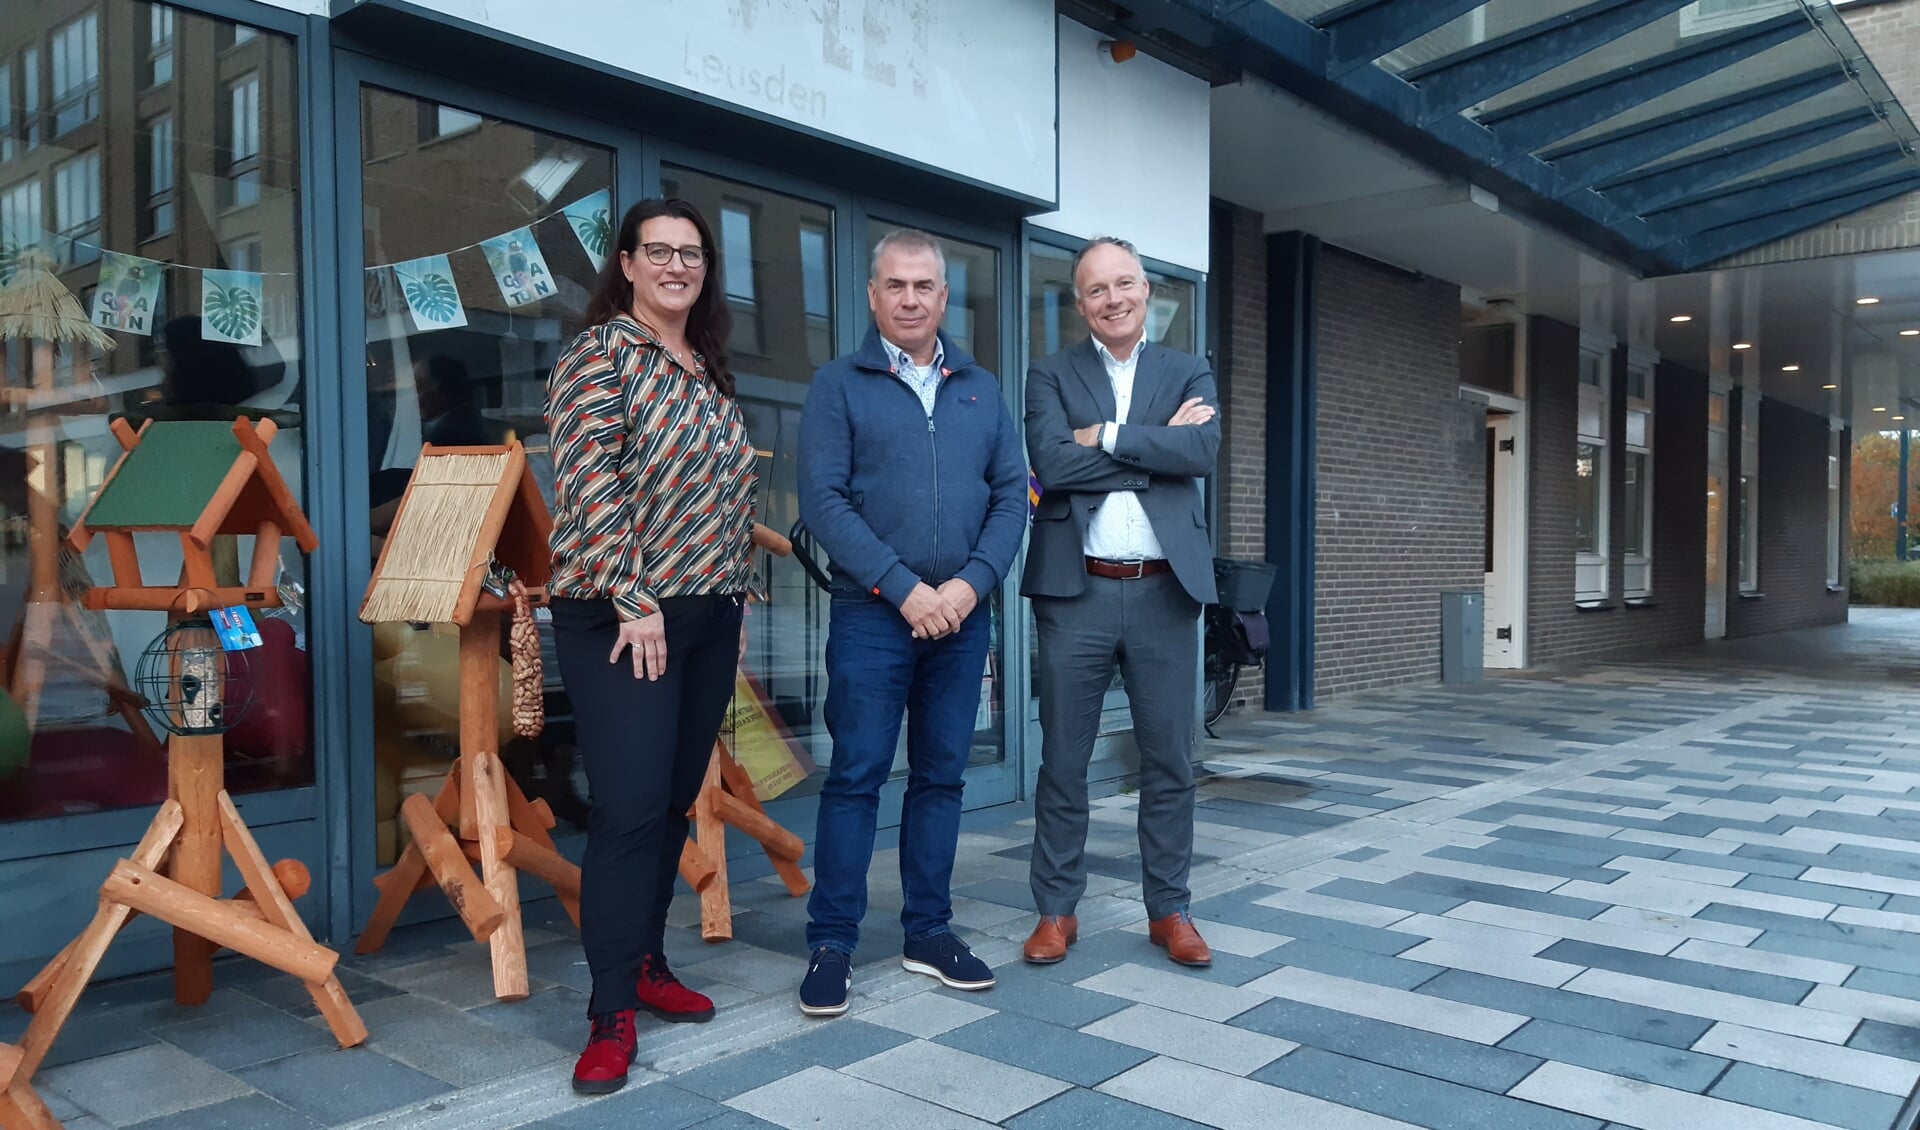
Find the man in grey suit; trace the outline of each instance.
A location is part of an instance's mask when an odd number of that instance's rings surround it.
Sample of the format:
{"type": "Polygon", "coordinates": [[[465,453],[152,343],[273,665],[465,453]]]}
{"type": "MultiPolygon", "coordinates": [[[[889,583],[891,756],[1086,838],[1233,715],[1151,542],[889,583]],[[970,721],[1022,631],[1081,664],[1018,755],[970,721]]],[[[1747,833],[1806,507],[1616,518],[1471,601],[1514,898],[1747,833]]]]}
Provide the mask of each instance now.
{"type": "Polygon", "coordinates": [[[1129,698],[1140,759],[1138,831],[1151,940],[1182,965],[1208,965],[1212,956],[1188,914],[1194,791],[1192,765],[1202,606],[1217,598],[1200,480],[1214,471],[1220,438],[1215,380],[1204,360],[1144,340],[1150,284],[1133,246],[1122,240],[1101,237],[1080,250],[1071,267],[1076,303],[1092,338],[1033,364],[1028,375],[1025,428],[1030,462],[1043,493],[1035,513],[1021,593],[1031,598],[1037,626],[1042,760],[1037,789],[1031,886],[1041,920],[1023,950],[1030,963],[1060,962],[1077,936],[1076,906],[1085,889],[1083,854],[1089,816],[1087,774],[1105,694],[1118,662],[1129,698]]]}

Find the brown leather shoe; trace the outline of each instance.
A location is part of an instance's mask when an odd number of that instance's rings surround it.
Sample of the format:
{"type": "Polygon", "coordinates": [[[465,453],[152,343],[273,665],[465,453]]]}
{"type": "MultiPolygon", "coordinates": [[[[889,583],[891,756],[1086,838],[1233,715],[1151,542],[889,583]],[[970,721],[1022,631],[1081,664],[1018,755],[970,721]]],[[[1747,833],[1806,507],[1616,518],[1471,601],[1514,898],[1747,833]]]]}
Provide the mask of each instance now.
{"type": "Polygon", "coordinates": [[[1163,918],[1150,921],[1149,938],[1153,944],[1167,949],[1170,957],[1176,963],[1188,966],[1204,967],[1211,964],[1211,951],[1198,932],[1189,914],[1183,911],[1163,918]]]}
{"type": "Polygon", "coordinates": [[[1026,962],[1037,964],[1049,964],[1061,962],[1067,954],[1067,949],[1077,941],[1077,917],[1070,916],[1043,916],[1023,948],[1026,962]]]}

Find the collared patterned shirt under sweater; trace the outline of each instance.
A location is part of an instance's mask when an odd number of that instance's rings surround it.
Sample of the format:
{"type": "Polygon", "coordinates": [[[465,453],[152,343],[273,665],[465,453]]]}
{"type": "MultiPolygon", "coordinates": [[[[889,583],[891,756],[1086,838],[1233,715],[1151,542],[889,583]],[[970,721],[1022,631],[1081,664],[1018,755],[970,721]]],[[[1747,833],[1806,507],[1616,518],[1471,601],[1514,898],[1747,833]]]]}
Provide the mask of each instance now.
{"type": "Polygon", "coordinates": [[[547,417],[555,479],[550,592],[558,597],[612,600],[623,620],[654,614],[663,596],[748,592],[751,573],[752,510],[757,480],[754,454],[738,404],[715,389],[696,354],[691,372],[675,361],[652,331],[621,315],[580,335],[557,363],[548,382],[547,417]]]}
{"type": "Polygon", "coordinates": [[[930,365],[923,367],[916,364],[908,353],[883,337],[882,342],[890,362],[893,374],[905,382],[919,398],[928,418],[932,417],[941,380],[945,374],[944,357],[944,345],[936,338],[934,354],[930,365]]]}

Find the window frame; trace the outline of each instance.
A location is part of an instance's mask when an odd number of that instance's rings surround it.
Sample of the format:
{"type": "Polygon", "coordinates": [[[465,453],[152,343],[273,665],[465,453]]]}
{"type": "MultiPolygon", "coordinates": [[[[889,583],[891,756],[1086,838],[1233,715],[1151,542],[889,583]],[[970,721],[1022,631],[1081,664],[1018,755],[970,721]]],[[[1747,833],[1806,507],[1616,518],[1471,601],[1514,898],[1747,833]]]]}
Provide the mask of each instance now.
{"type": "MultiPolygon", "coordinates": [[[[1622,545],[1624,569],[1623,596],[1631,601],[1650,598],[1654,550],[1655,474],[1655,387],[1658,359],[1655,355],[1636,350],[1629,353],[1625,386],[1626,424],[1622,438],[1624,457],[1623,468],[1634,466],[1638,456],[1638,473],[1631,489],[1623,482],[1623,490],[1630,489],[1638,496],[1638,528],[1623,531],[1622,545]],[[1641,443],[1633,443],[1637,423],[1641,443]],[[1636,548],[1628,538],[1638,538],[1636,548]]],[[[1631,516],[1623,514],[1623,520],[1630,520],[1631,516]]]]}
{"type": "Polygon", "coordinates": [[[145,61],[144,89],[153,89],[169,83],[174,76],[174,49],[178,26],[176,10],[171,4],[151,2],[147,31],[147,49],[145,61]],[[164,65],[165,75],[160,73],[164,65]]]}
{"type": "Polygon", "coordinates": [[[1595,451],[1592,473],[1595,481],[1592,548],[1582,548],[1578,539],[1579,511],[1577,493],[1574,518],[1575,602],[1583,604],[1604,602],[1610,594],[1611,506],[1612,502],[1611,417],[1613,378],[1613,346],[1581,342],[1576,378],[1577,397],[1575,443],[1576,466],[1572,469],[1577,478],[1581,448],[1590,447],[1595,451]],[[1582,422],[1585,417],[1598,421],[1595,428],[1587,431],[1582,422]],[[1590,384],[1585,379],[1590,362],[1597,380],[1590,384]]]}
{"type": "Polygon", "coordinates": [[[1827,585],[1830,590],[1839,591],[1842,587],[1844,511],[1843,479],[1843,459],[1846,455],[1842,423],[1832,420],[1829,432],[1827,495],[1827,585]]]}
{"type": "Polygon", "coordinates": [[[55,27],[48,35],[48,69],[51,86],[50,110],[52,119],[52,137],[62,136],[97,119],[101,110],[100,35],[98,11],[91,10],[55,27]],[[65,64],[77,65],[81,73],[79,79],[63,88],[60,84],[65,64]],[[74,32],[82,34],[77,60],[68,58],[74,32]],[[79,117],[69,120],[66,116],[78,103],[79,117]]]}
{"type": "Polygon", "coordinates": [[[1739,430],[1738,520],[1740,541],[1737,558],[1737,591],[1742,594],[1757,594],[1760,588],[1759,559],[1760,493],[1760,395],[1750,389],[1742,389],[1740,397],[1739,430]]]}
{"type": "Polygon", "coordinates": [[[50,227],[64,247],[62,259],[68,266],[91,262],[98,258],[102,215],[102,183],[103,165],[100,148],[96,147],[76,153],[55,165],[52,171],[53,193],[53,213],[50,227]],[[70,180],[63,184],[66,174],[82,165],[89,167],[88,200],[92,209],[84,223],[72,223],[68,215],[70,180]]]}
{"type": "Polygon", "coordinates": [[[224,84],[225,115],[220,143],[222,208],[226,210],[235,210],[256,204],[260,200],[262,167],[261,122],[263,108],[264,86],[262,70],[256,68],[245,72],[224,84]],[[245,87],[252,87],[250,125],[243,131],[238,99],[245,87]],[[244,153],[239,150],[243,133],[252,147],[244,153]]]}
{"type": "Polygon", "coordinates": [[[178,182],[176,164],[177,126],[174,112],[170,109],[154,115],[142,123],[141,134],[143,144],[142,177],[142,199],[139,230],[143,241],[162,237],[174,232],[176,219],[176,198],[178,182]],[[158,218],[164,208],[164,225],[158,218]],[[164,183],[159,175],[164,170],[164,183]]]}

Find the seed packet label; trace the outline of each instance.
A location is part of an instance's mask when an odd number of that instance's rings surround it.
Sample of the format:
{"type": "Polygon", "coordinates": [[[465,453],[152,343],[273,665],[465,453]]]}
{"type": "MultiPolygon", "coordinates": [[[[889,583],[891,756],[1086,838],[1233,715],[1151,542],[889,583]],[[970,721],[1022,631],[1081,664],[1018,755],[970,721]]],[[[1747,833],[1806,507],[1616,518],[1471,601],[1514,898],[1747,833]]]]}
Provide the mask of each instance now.
{"type": "Polygon", "coordinates": [[[222,648],[229,652],[261,647],[263,641],[249,609],[244,606],[234,606],[215,610],[211,615],[213,625],[222,648]]]}

